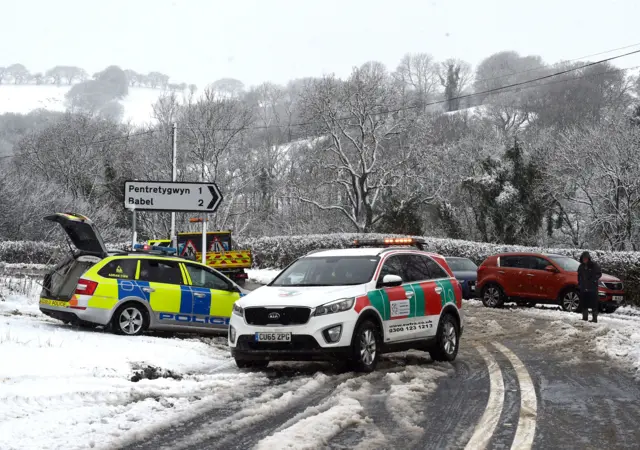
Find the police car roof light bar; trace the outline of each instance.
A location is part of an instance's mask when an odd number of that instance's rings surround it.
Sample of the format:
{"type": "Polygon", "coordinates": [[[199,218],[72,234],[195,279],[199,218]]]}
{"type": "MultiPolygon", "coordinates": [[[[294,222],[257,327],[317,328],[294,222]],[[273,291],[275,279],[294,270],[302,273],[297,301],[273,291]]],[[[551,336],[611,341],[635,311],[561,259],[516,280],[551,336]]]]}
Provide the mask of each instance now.
{"type": "Polygon", "coordinates": [[[353,247],[378,246],[382,246],[386,247],[391,246],[414,246],[423,251],[425,242],[424,239],[418,238],[385,238],[383,239],[363,239],[365,240],[358,239],[354,240],[353,247]]]}
{"type": "Polygon", "coordinates": [[[141,250],[146,252],[150,252],[151,251],[164,253],[169,254],[177,253],[177,249],[176,248],[160,246],[151,246],[147,244],[137,244],[132,248],[135,250],[141,250]]]}

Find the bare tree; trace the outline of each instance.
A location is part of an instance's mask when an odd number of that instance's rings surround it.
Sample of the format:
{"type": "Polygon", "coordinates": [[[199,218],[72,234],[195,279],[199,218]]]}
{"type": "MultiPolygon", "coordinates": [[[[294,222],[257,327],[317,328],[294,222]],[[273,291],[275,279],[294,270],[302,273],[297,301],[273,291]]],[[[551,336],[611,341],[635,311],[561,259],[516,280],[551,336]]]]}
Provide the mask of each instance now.
{"type": "Polygon", "coordinates": [[[232,78],[223,78],[213,82],[210,87],[210,89],[220,95],[235,98],[241,95],[244,91],[244,84],[239,80],[232,78]]]}
{"type": "Polygon", "coordinates": [[[382,216],[380,204],[384,191],[399,185],[401,181],[402,168],[412,155],[411,149],[399,149],[398,136],[403,131],[404,119],[392,114],[398,98],[390,78],[382,64],[373,62],[354,69],[348,80],[343,82],[330,75],[312,82],[302,96],[303,115],[309,121],[315,123],[310,132],[325,139],[319,139],[313,153],[309,155],[309,166],[302,168],[305,177],[298,180],[299,200],[325,211],[337,211],[344,215],[358,231],[370,231],[382,216]],[[319,197],[319,193],[325,194],[325,198],[319,197]]]}
{"type": "Polygon", "coordinates": [[[420,53],[412,54],[408,53],[402,59],[396,70],[394,76],[401,84],[403,88],[415,94],[417,105],[424,112],[425,105],[436,92],[439,86],[438,65],[430,54],[424,53],[420,53]]]}
{"type": "Polygon", "coordinates": [[[233,152],[239,147],[243,135],[253,120],[251,112],[244,104],[233,99],[218,98],[212,90],[206,90],[203,95],[197,102],[186,105],[183,115],[179,121],[187,131],[187,136],[193,163],[195,168],[199,167],[200,179],[204,181],[216,181],[219,174],[219,167],[223,156],[233,156],[233,152]]]}
{"type": "Polygon", "coordinates": [[[619,119],[590,127],[585,130],[573,129],[563,134],[552,154],[554,158],[549,162],[547,169],[554,184],[550,190],[557,202],[560,219],[580,241],[577,231],[583,230],[597,240],[598,235],[606,240],[597,244],[604,245],[613,250],[637,250],[637,240],[640,233],[638,222],[640,215],[640,153],[637,146],[640,141],[640,128],[629,124],[627,120],[619,119]]]}
{"type": "Polygon", "coordinates": [[[24,65],[20,64],[14,64],[6,68],[5,73],[12,78],[15,84],[22,84],[27,81],[29,76],[29,72],[24,65]]]}

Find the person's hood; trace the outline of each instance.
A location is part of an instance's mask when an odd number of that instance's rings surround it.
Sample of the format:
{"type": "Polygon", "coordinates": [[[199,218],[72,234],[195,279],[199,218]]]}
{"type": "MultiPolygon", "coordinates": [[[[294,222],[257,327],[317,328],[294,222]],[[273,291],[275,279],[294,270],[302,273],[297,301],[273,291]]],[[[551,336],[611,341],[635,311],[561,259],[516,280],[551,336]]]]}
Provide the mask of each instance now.
{"type": "Polygon", "coordinates": [[[592,260],[589,252],[588,251],[584,251],[581,255],[579,259],[579,262],[582,264],[585,257],[591,262],[592,260]]]}
{"type": "Polygon", "coordinates": [[[305,306],[313,308],[338,299],[354,297],[367,294],[367,292],[364,284],[351,286],[335,286],[301,287],[263,286],[251,292],[237,301],[238,305],[242,307],[269,306],[305,306]]]}

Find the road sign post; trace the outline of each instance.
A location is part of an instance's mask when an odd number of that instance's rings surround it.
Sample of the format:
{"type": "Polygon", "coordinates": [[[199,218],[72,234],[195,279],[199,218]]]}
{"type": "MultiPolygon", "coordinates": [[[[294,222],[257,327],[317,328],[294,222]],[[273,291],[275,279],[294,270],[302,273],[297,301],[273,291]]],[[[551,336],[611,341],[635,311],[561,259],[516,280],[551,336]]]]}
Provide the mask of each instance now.
{"type": "Polygon", "coordinates": [[[125,208],[141,211],[193,212],[208,213],[215,212],[222,201],[223,197],[215,183],[198,183],[155,181],[125,181],[124,204],[125,208]]]}
{"type": "MultiPolygon", "coordinates": [[[[173,123],[172,144],[172,182],[175,182],[177,177],[177,123],[173,123]]],[[[177,248],[176,223],[176,215],[175,211],[171,211],[170,237],[170,245],[177,248]]]]}

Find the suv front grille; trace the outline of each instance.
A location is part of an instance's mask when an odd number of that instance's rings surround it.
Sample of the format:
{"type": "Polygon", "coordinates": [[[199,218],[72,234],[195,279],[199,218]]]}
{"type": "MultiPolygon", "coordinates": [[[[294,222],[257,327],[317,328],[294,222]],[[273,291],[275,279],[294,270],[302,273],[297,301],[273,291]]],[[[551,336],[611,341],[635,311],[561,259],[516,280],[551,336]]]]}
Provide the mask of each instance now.
{"type": "Polygon", "coordinates": [[[252,307],[244,309],[244,314],[246,322],[251,325],[301,325],[307,323],[310,317],[311,309],[307,307],[292,307],[278,308],[256,307],[252,307]]]}
{"type": "Polygon", "coordinates": [[[620,291],[623,290],[623,283],[621,282],[604,282],[605,287],[608,289],[616,291],[620,291]]]}

